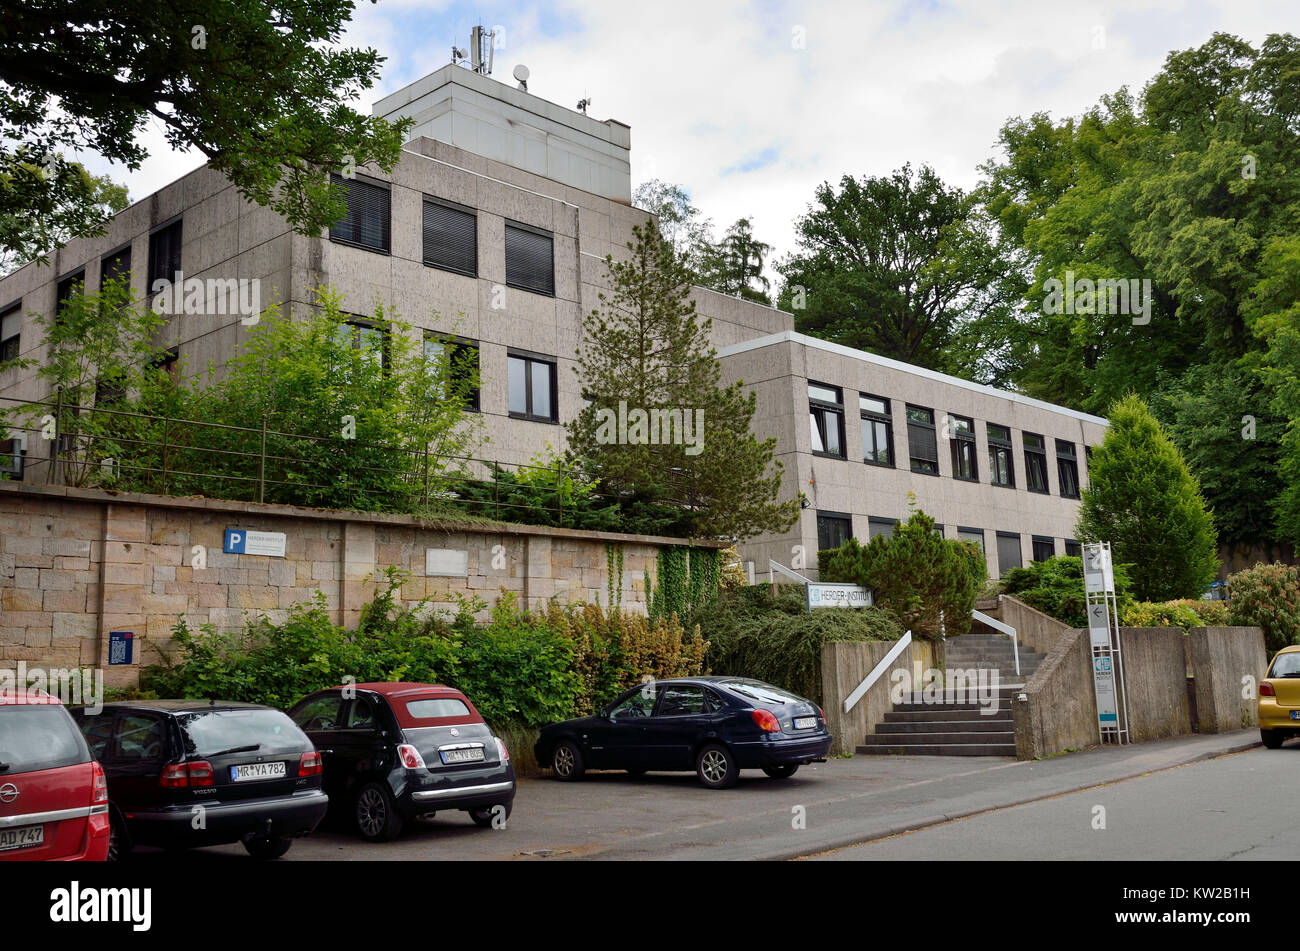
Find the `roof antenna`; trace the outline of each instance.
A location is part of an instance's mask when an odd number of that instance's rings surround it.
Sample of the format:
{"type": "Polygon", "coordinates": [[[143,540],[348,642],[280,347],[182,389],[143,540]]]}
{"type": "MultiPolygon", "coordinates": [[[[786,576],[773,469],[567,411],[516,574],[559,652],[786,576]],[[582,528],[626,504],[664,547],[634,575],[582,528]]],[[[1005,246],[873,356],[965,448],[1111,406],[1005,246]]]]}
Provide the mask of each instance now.
{"type": "Polygon", "coordinates": [[[577,102],[577,110],[586,116],[588,107],[592,104],[592,100],[590,97],[586,97],[577,102]]]}
{"type": "Polygon", "coordinates": [[[528,92],[527,84],[530,74],[529,68],[523,64],[519,64],[514,67],[513,75],[519,84],[517,88],[521,91],[528,92]]]}
{"type": "Polygon", "coordinates": [[[473,27],[471,32],[470,47],[471,68],[476,72],[486,76],[491,74],[494,56],[494,45],[495,31],[487,31],[481,24],[473,27]]]}

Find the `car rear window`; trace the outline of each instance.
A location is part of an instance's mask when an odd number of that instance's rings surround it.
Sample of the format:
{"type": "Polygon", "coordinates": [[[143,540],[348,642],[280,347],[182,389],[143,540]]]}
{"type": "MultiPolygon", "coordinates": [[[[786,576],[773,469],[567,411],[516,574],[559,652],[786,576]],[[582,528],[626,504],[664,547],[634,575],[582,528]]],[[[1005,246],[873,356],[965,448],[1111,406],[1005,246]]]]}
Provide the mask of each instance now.
{"type": "Polygon", "coordinates": [[[1272,671],[1269,676],[1274,677],[1300,677],[1300,652],[1293,652],[1279,655],[1275,660],[1272,671]]]}
{"type": "Polygon", "coordinates": [[[755,681],[732,681],[725,684],[731,690],[741,695],[759,702],[787,704],[804,702],[803,698],[773,686],[755,681]]]}
{"type": "Polygon", "coordinates": [[[90,752],[72,718],[61,705],[0,705],[0,778],[27,772],[63,767],[90,762],[90,752]]]}
{"type": "Polygon", "coordinates": [[[182,713],[176,715],[184,738],[187,755],[210,756],[227,750],[259,744],[258,752],[279,752],[311,749],[311,741],[285,713],[269,709],[218,710],[182,713]]]}
{"type": "Polygon", "coordinates": [[[465,717],[470,715],[469,710],[465,703],[460,699],[447,697],[407,701],[406,706],[408,715],[414,720],[454,717],[465,717]]]}

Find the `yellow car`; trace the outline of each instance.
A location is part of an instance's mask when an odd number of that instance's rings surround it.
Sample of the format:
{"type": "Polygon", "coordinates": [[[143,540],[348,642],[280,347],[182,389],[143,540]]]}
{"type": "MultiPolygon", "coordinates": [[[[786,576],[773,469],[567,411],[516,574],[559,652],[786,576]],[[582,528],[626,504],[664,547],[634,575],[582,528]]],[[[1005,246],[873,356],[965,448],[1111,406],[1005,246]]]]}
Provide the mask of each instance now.
{"type": "Polygon", "coordinates": [[[1292,645],[1284,648],[1275,655],[1265,678],[1259,685],[1258,718],[1262,742],[1268,749],[1277,749],[1287,739],[1300,733],[1300,645],[1292,645]]]}

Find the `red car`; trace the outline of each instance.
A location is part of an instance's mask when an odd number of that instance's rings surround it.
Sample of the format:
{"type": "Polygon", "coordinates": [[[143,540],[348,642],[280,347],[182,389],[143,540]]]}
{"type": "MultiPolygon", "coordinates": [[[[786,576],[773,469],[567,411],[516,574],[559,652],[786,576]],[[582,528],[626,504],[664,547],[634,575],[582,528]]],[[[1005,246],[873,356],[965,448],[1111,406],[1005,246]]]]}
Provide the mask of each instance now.
{"type": "Polygon", "coordinates": [[[74,720],[58,699],[41,690],[0,689],[0,860],[104,861],[108,853],[110,829],[107,782],[103,769],[93,757],[74,720]]]}

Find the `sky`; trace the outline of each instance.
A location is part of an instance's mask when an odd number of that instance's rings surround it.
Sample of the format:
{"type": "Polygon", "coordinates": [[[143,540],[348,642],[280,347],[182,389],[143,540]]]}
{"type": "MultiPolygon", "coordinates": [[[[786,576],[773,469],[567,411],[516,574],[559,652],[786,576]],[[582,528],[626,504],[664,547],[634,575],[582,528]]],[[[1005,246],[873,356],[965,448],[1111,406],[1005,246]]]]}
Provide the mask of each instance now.
{"type": "MultiPolygon", "coordinates": [[[[356,105],[368,112],[371,102],[449,63],[452,44],[465,48],[474,23],[500,29],[493,76],[508,83],[516,63],[530,67],[529,92],[570,108],[590,97],[589,116],[616,119],[631,126],[633,187],[653,177],[682,185],[719,232],[742,215],[752,219],[756,236],[774,246],[773,259],[795,248],[794,226],[821,182],[888,173],[906,163],[932,165],[947,183],[969,189],[979,181],[978,165],[997,155],[997,133],[1008,118],[1044,111],[1058,118],[1081,113],[1124,85],[1138,91],[1158,71],[1170,51],[1196,47],[1221,30],[1258,44],[1270,32],[1300,32],[1300,5],[1291,0],[920,0],[811,2],[700,0],[441,3],[437,0],[360,0],[344,39],[346,45],[374,47],[386,57],[379,83],[356,105]]],[[[198,154],[170,152],[157,128],[141,134],[152,155],[135,173],[86,156],[87,166],[126,182],[135,202],[202,163],[198,154]]]]}

